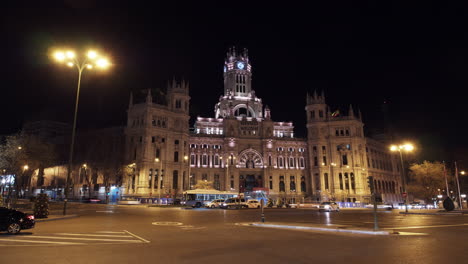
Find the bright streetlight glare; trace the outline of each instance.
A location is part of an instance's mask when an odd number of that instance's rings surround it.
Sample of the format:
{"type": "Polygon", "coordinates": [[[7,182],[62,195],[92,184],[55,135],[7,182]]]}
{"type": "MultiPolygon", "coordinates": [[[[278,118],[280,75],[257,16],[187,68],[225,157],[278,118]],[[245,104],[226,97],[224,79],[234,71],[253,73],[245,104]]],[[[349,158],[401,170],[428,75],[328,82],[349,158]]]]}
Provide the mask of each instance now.
{"type": "Polygon", "coordinates": [[[461,174],[464,175],[465,175],[465,171],[461,171],[461,174]]]}
{"type": "Polygon", "coordinates": [[[110,64],[108,60],[104,58],[102,58],[96,61],[96,65],[101,68],[107,68],[109,65],[110,64]]]}
{"type": "Polygon", "coordinates": [[[83,164],[83,167],[86,168],[87,166],[87,164],[83,164]]]}
{"type": "Polygon", "coordinates": [[[88,68],[86,69],[92,69],[94,67],[90,64],[89,63],[86,67],[88,68]]]}
{"type": "Polygon", "coordinates": [[[88,58],[93,59],[95,59],[98,55],[96,54],[98,53],[92,50],[88,51],[88,55],[87,53],[88,58]]]}
{"type": "Polygon", "coordinates": [[[406,144],[403,146],[406,151],[410,151],[414,150],[414,146],[411,144],[406,144]]]}
{"type": "Polygon", "coordinates": [[[28,170],[29,168],[29,166],[28,165],[24,165],[23,168],[24,170],[28,170]]]}
{"type": "Polygon", "coordinates": [[[72,62],[68,62],[67,65],[67,66],[72,67],[74,64],[72,62]]]}
{"type": "Polygon", "coordinates": [[[399,148],[395,145],[392,145],[390,148],[391,151],[397,151],[398,149],[399,148]]]}
{"type": "Polygon", "coordinates": [[[159,162],[159,158],[155,158],[155,161],[158,162],[159,162]]]}
{"type": "Polygon", "coordinates": [[[62,61],[65,59],[65,54],[61,51],[57,51],[54,53],[54,57],[56,60],[61,62],[62,61]]]}
{"type": "Polygon", "coordinates": [[[188,156],[184,156],[184,160],[188,160],[188,156]]]}
{"type": "Polygon", "coordinates": [[[75,57],[75,53],[72,51],[67,51],[66,53],[66,57],[70,59],[73,59],[75,57]]]}

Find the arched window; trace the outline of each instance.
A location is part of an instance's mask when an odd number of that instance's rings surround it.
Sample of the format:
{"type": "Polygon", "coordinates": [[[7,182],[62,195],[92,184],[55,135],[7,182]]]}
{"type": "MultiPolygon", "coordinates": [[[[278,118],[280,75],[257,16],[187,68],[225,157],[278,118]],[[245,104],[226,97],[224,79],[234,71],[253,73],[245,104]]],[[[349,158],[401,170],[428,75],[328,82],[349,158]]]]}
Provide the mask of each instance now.
{"type": "Polygon", "coordinates": [[[285,189],[284,176],[280,176],[279,189],[280,192],[285,192],[285,189]]]}
{"type": "Polygon", "coordinates": [[[290,191],[296,191],[296,187],[295,178],[294,176],[290,176],[290,191]]]}
{"type": "Polygon", "coordinates": [[[305,178],[303,175],[301,178],[301,192],[306,192],[306,185],[305,178]]]}

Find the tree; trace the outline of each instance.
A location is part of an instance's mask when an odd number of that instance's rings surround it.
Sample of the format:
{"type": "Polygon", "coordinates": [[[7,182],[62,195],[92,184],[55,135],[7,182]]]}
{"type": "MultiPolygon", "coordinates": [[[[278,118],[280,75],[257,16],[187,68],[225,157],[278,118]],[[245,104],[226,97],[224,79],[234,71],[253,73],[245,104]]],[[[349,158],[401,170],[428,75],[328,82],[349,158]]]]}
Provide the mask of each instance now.
{"type": "Polygon", "coordinates": [[[57,155],[54,146],[51,144],[46,142],[35,136],[22,133],[18,133],[10,136],[7,136],[4,144],[0,145],[0,168],[5,169],[7,173],[15,175],[14,185],[15,189],[14,196],[15,198],[27,191],[31,191],[32,189],[31,179],[33,171],[38,170],[38,186],[41,186],[43,182],[44,170],[45,167],[51,166],[57,161],[57,155]]]}
{"type": "Polygon", "coordinates": [[[195,186],[195,189],[213,189],[213,182],[211,181],[202,180],[198,180],[195,186]]]}
{"type": "Polygon", "coordinates": [[[412,164],[409,169],[410,171],[410,175],[407,188],[409,192],[415,196],[423,199],[427,202],[431,202],[432,198],[437,195],[439,189],[444,189],[445,184],[444,171],[444,165],[439,162],[433,162],[425,161],[421,164],[412,164]]]}

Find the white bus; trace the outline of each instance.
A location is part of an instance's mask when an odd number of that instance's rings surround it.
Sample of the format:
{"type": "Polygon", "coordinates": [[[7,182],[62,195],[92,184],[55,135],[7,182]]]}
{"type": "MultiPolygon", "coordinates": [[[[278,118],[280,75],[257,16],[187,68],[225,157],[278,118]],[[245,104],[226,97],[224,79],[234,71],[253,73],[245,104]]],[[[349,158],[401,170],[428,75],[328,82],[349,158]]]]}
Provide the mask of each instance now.
{"type": "Polygon", "coordinates": [[[184,197],[181,203],[185,205],[199,208],[203,206],[207,203],[213,200],[218,199],[226,199],[236,197],[240,194],[236,192],[221,191],[213,189],[205,190],[207,189],[196,189],[194,190],[189,190],[184,192],[184,197]]]}

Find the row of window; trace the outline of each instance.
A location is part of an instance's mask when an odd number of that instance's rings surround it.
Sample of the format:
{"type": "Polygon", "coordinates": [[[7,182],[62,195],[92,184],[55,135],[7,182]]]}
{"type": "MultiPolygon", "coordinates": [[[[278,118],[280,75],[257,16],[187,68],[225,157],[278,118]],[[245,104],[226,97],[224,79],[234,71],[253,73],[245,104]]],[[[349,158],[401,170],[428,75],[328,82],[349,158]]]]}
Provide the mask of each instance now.
{"type": "Polygon", "coordinates": [[[165,117],[161,117],[153,116],[152,121],[152,126],[157,127],[166,128],[167,126],[167,118],[165,117]]]}
{"type": "Polygon", "coordinates": [[[201,145],[194,144],[190,144],[190,148],[197,148],[206,149],[211,148],[216,149],[220,149],[223,147],[220,145],[216,145],[200,144],[201,145]]]}
{"type": "MultiPolygon", "coordinates": [[[[277,149],[275,150],[280,151],[284,151],[285,148],[283,147],[277,147],[277,149]]],[[[288,147],[288,151],[290,152],[294,152],[295,150],[295,149],[290,147],[289,149],[288,147]]],[[[303,148],[298,148],[298,152],[303,152],[306,150],[303,148]]]]}
{"type": "MultiPolygon", "coordinates": [[[[190,164],[194,166],[218,166],[222,165],[222,159],[219,155],[197,154],[190,154],[190,164]]],[[[294,169],[301,168],[301,169],[305,168],[305,160],[303,156],[298,158],[294,157],[288,157],[290,158],[280,156],[277,157],[277,161],[276,165],[280,168],[284,168],[285,167],[294,169]],[[288,162],[286,165],[286,160],[288,162]]],[[[231,154],[230,161],[230,165],[235,165],[235,159],[231,154]]],[[[272,158],[270,155],[268,158],[268,166],[273,166],[272,162],[272,158]]]]}
{"type": "Polygon", "coordinates": [[[369,159],[369,157],[367,157],[367,161],[369,169],[371,167],[377,169],[388,171],[393,171],[391,160],[385,160],[369,159]]]}
{"type": "MultiPolygon", "coordinates": [[[[313,119],[317,118],[316,115],[316,114],[315,110],[311,110],[313,111],[310,111],[310,118],[313,119]]],[[[324,112],[323,110],[319,110],[318,112],[318,116],[319,118],[323,118],[324,116],[324,112]]]]}
{"type": "Polygon", "coordinates": [[[335,129],[335,136],[350,136],[350,134],[349,129],[335,129]]]}

